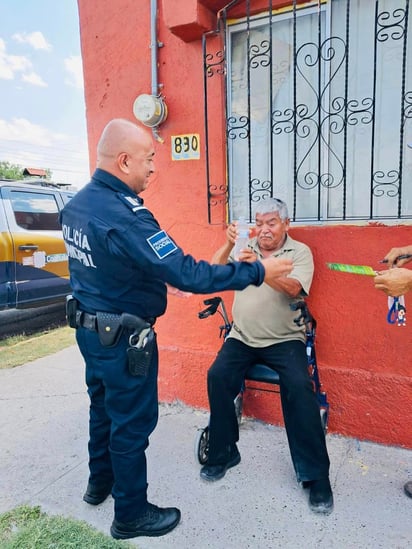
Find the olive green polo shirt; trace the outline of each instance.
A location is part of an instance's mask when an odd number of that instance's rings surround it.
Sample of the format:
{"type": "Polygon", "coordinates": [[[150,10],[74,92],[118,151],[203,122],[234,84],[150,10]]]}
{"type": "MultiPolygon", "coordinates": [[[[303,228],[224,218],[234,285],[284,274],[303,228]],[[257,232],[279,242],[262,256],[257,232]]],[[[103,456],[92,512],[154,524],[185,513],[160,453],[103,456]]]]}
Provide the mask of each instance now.
{"type": "MultiPolygon", "coordinates": [[[[292,340],[298,340],[305,341],[305,326],[299,327],[294,323],[294,319],[299,315],[299,311],[292,311],[289,305],[308,295],[313,276],[314,266],[311,250],[306,244],[296,241],[288,235],[284,245],[273,253],[272,257],[282,257],[292,259],[294,266],[292,271],[288,276],[299,281],[303,290],[300,298],[290,298],[283,293],[275,290],[265,283],[260,286],[250,285],[240,292],[236,290],[232,310],[233,326],[228,336],[239,340],[252,347],[266,347],[270,345],[292,340]]],[[[247,245],[258,255],[259,259],[263,258],[257,243],[257,238],[252,238],[247,245]]]]}

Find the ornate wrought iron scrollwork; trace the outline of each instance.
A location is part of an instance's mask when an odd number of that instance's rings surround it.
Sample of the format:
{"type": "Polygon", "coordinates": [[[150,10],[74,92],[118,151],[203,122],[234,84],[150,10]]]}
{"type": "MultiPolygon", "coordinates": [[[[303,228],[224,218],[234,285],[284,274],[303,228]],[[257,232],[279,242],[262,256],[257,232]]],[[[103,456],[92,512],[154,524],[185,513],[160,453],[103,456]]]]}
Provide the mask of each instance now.
{"type": "Polygon", "coordinates": [[[227,201],[227,192],[226,185],[220,184],[222,185],[218,185],[210,184],[208,189],[210,200],[211,205],[215,205],[219,203],[222,203],[227,201]]]}
{"type": "Polygon", "coordinates": [[[412,118],[412,91],[409,91],[405,93],[404,98],[404,119],[408,119],[412,118]]]}
{"type": "Polygon", "coordinates": [[[399,192],[399,185],[400,179],[398,170],[391,170],[386,173],[380,170],[373,173],[373,185],[372,190],[373,196],[377,197],[381,197],[385,195],[392,198],[398,196],[399,192]]]}
{"type": "Polygon", "coordinates": [[[216,74],[221,75],[225,75],[226,72],[225,57],[224,51],[219,51],[214,54],[207,53],[205,56],[205,72],[207,77],[211,77],[216,74]]]}
{"type": "Polygon", "coordinates": [[[406,22],[406,12],[404,9],[398,8],[391,13],[387,11],[384,11],[378,14],[377,21],[377,31],[376,38],[378,42],[384,42],[390,39],[395,40],[403,39],[406,30],[405,26],[406,22]]]}
{"type": "Polygon", "coordinates": [[[227,120],[227,139],[235,139],[237,138],[244,139],[248,138],[250,130],[250,122],[248,116],[241,116],[237,117],[235,116],[230,116],[227,120]]]}
{"type": "Polygon", "coordinates": [[[272,195],[272,182],[269,180],[260,181],[262,180],[255,178],[250,181],[250,193],[251,201],[256,203],[266,198],[270,198],[272,195]]]}
{"type": "Polygon", "coordinates": [[[275,109],[272,114],[272,134],[278,135],[283,132],[288,133],[292,133],[294,130],[294,111],[292,108],[288,108],[282,111],[275,109]]]}
{"type": "Polygon", "coordinates": [[[249,48],[249,52],[248,59],[250,68],[253,69],[260,67],[268,67],[271,65],[270,48],[270,44],[269,40],[261,40],[260,45],[252,44],[249,48]]]}
{"type": "Polygon", "coordinates": [[[347,124],[351,125],[355,125],[359,123],[368,124],[372,122],[373,116],[373,110],[374,102],[372,98],[365,97],[360,101],[353,99],[348,101],[347,108],[347,124]]]}
{"type": "Polygon", "coordinates": [[[216,175],[214,170],[211,169],[211,160],[214,152],[210,150],[211,142],[209,138],[209,123],[210,119],[209,114],[208,96],[211,89],[216,89],[216,86],[220,86],[219,78],[211,78],[214,76],[224,78],[226,74],[226,62],[225,51],[223,45],[223,35],[217,31],[210,34],[204,35],[202,43],[203,53],[204,81],[204,89],[205,99],[204,110],[206,142],[206,150],[205,152],[206,158],[207,190],[208,210],[208,221],[212,224],[222,222],[222,212],[226,211],[228,196],[228,191],[227,182],[215,184],[214,181],[223,179],[220,174],[216,175]],[[207,46],[212,46],[211,43],[217,45],[220,49],[214,53],[207,51],[207,46]],[[210,44],[209,39],[213,40],[210,44]]]}
{"type": "MultiPolygon", "coordinates": [[[[306,104],[301,103],[296,106],[295,127],[296,134],[302,141],[307,140],[306,150],[296,168],[296,185],[302,189],[311,190],[320,186],[331,188],[341,185],[344,179],[344,164],[332,147],[330,140],[330,134],[338,134],[344,131],[345,125],[345,100],[340,96],[326,100],[326,93],[331,86],[333,80],[342,68],[347,54],[345,42],[339,37],[330,37],[319,46],[313,43],[305,43],[296,52],[296,68],[313,95],[312,107],[306,104]],[[333,165],[334,172],[320,173],[320,166],[318,166],[319,172],[317,173],[310,168],[313,151],[320,146],[321,141],[328,152],[329,158],[333,165]],[[324,71],[334,62],[328,81],[319,90],[312,84],[314,67],[324,71]]],[[[279,127],[278,122],[275,130],[279,127]]]]}

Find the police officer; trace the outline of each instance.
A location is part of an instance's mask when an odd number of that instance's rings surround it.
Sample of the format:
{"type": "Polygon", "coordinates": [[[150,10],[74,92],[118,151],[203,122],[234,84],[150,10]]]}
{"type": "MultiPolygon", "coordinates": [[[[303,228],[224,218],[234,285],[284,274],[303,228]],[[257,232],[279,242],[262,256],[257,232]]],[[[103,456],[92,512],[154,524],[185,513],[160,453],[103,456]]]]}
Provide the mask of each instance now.
{"type": "Polygon", "coordinates": [[[89,425],[89,482],[83,498],[89,504],[96,505],[104,501],[111,492],[114,499],[114,518],[110,531],[114,538],[125,539],[140,536],[161,536],[172,530],[180,522],[180,511],[175,508],[160,508],[147,501],[147,476],[145,450],[158,419],[157,375],[158,371],[158,353],[153,326],[156,318],[166,311],[166,283],[181,290],[199,293],[209,293],[230,289],[242,289],[250,284],[259,285],[289,273],[293,267],[290,260],[272,258],[253,263],[235,263],[224,266],[212,265],[203,261],[196,262],[190,255],[185,255],[179,247],[159,225],[138,195],[147,188],[154,169],[154,149],[152,137],[146,130],[126,120],[114,118],[104,129],[97,147],[97,167],[89,183],[75,195],[62,211],[61,222],[69,260],[70,277],[73,296],[68,313],[69,321],[76,329],[76,339],[86,365],[86,380],[90,402],[89,425]]]}

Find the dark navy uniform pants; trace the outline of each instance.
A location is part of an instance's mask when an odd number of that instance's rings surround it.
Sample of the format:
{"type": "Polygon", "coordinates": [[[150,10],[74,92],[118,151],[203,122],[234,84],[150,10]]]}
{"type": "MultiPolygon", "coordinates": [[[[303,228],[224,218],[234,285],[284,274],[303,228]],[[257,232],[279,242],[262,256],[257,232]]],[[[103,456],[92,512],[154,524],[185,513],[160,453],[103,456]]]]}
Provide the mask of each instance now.
{"type": "Polygon", "coordinates": [[[234,400],[239,391],[248,367],[255,363],[262,362],[268,365],[278,372],[280,380],[280,391],[283,415],[291,454],[298,481],[306,481],[329,477],[329,459],[317,401],[309,375],[305,344],[300,341],[289,341],[262,348],[253,348],[233,338],[227,338],[208,372],[208,394],[210,407],[209,442],[209,453],[208,464],[213,465],[225,463],[239,438],[239,430],[234,404],[234,400]]]}
{"type": "Polygon", "coordinates": [[[158,364],[158,351],[156,346],[147,376],[133,376],[128,372],[126,350],[129,338],[124,334],[115,347],[105,347],[100,344],[97,333],[84,328],[78,328],[76,332],[77,342],[86,364],[86,382],[90,399],[89,424],[89,457],[90,483],[99,484],[114,480],[113,493],[115,518],[122,522],[133,521],[147,509],[147,472],[145,451],[149,443],[149,436],[156,426],[158,418],[158,397],[157,386],[158,364]]]}

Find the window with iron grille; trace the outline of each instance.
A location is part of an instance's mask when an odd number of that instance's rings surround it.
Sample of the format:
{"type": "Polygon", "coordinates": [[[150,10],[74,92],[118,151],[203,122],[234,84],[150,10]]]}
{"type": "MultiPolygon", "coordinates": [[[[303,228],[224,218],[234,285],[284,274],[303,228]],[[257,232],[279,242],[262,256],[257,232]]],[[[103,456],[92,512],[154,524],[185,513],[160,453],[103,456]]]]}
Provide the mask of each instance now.
{"type": "Polygon", "coordinates": [[[213,158],[208,154],[208,189],[210,221],[214,222],[213,209],[219,196],[227,202],[229,219],[254,218],[254,207],[263,197],[274,196],[287,201],[292,221],[307,222],[412,219],[412,150],[406,146],[412,142],[412,35],[408,0],[330,0],[300,7],[294,2],[289,9],[273,10],[271,1],[264,13],[252,17],[253,2],[232,2],[227,10],[222,10],[219,33],[223,50],[210,54],[208,36],[204,39],[206,118],[207,130],[210,123],[211,80],[218,78],[224,79],[227,182],[223,189],[213,183],[213,158]],[[244,3],[245,18],[230,21],[230,8],[244,3]]]}

